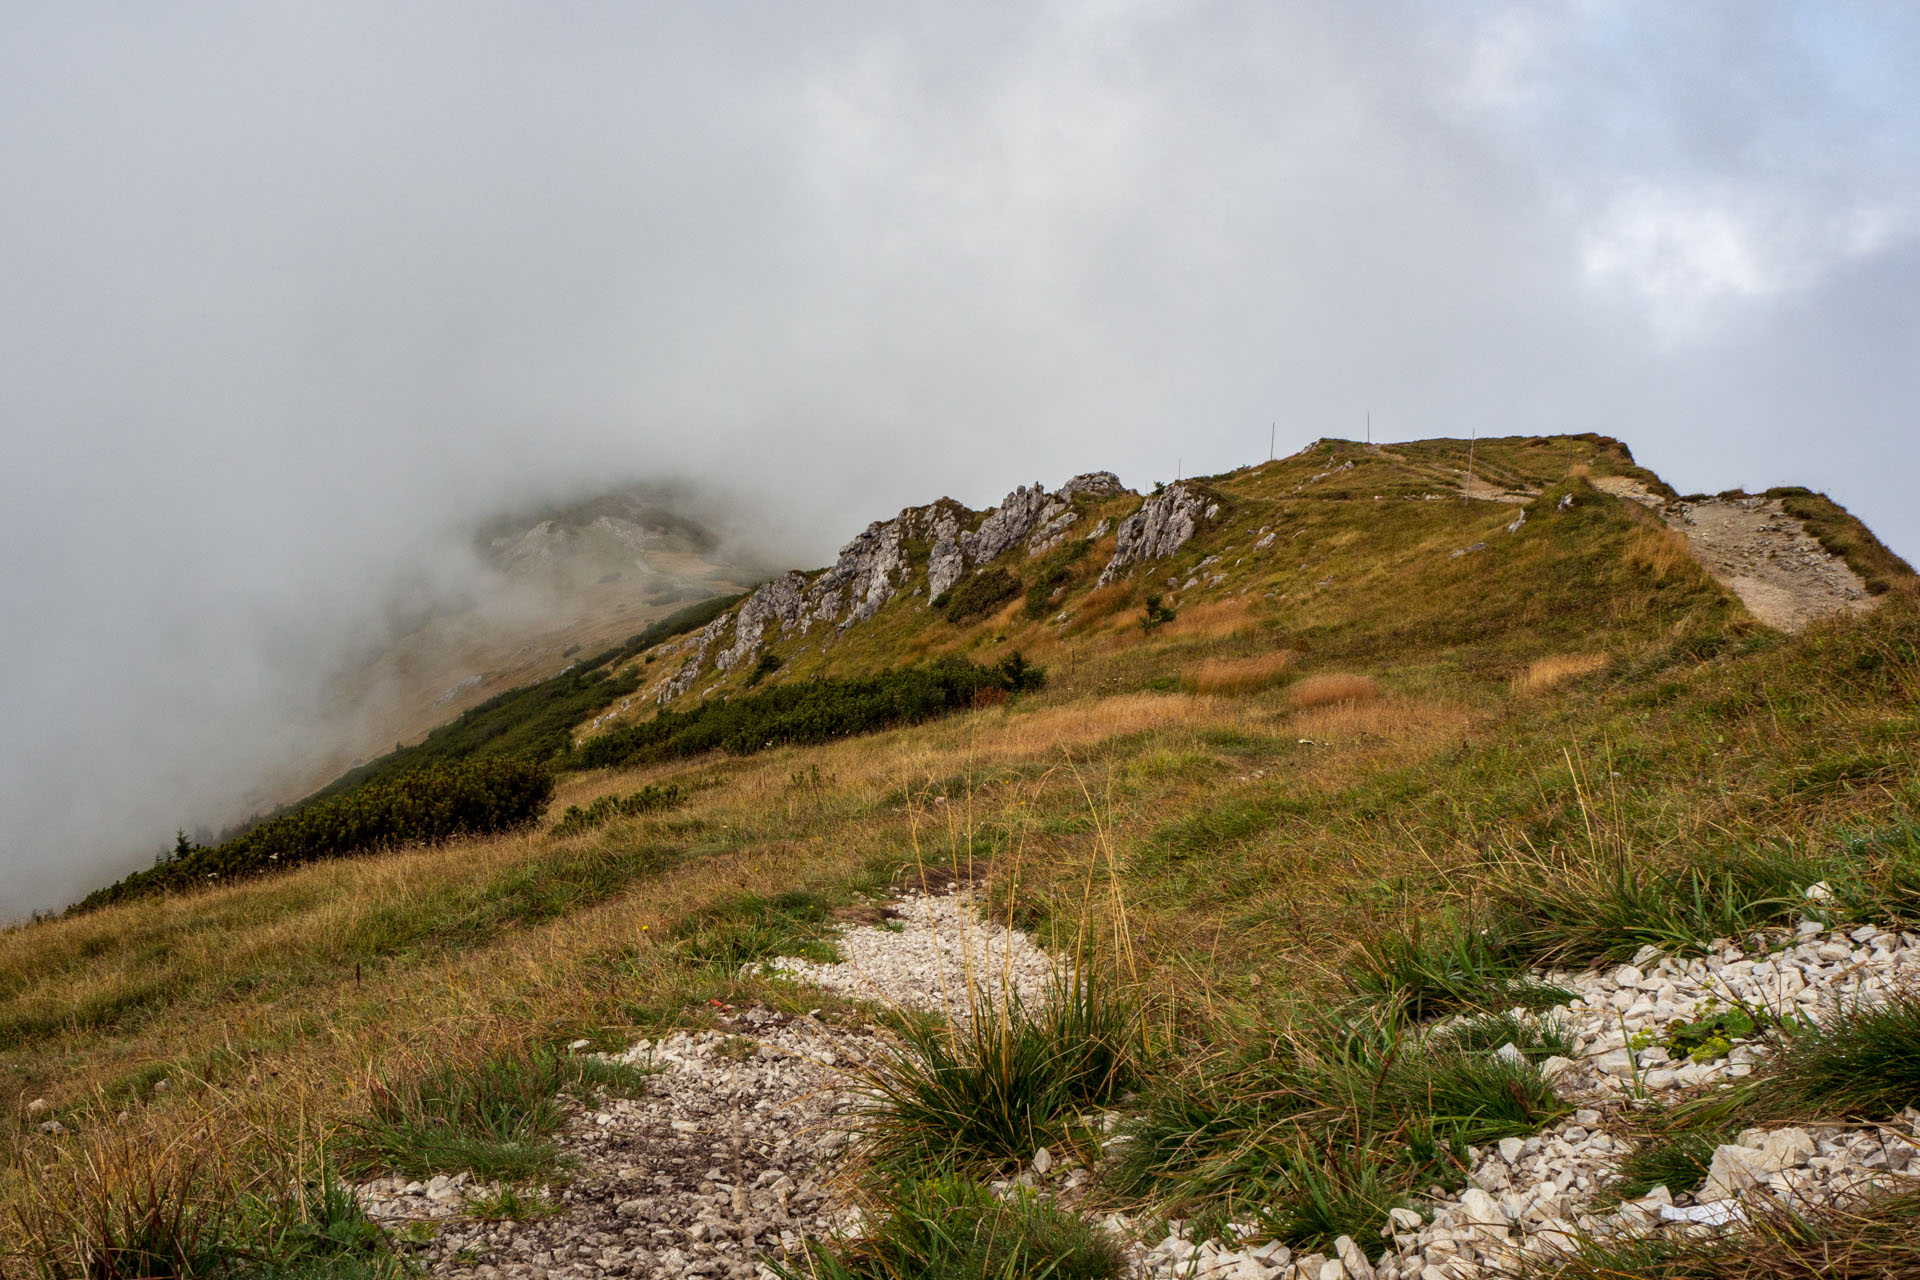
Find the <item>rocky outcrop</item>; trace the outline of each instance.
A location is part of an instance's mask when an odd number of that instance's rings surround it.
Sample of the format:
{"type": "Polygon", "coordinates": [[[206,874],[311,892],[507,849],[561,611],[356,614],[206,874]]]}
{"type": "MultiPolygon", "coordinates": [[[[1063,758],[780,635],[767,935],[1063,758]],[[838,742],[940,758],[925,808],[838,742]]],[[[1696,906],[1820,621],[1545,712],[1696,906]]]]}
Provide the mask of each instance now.
{"type": "Polygon", "coordinates": [[[967,561],[975,566],[994,559],[1029,536],[1037,524],[1067,504],[1050,498],[1043,486],[1037,484],[1016,489],[973,530],[960,535],[960,545],[967,561]]]}
{"type": "Polygon", "coordinates": [[[685,647],[683,665],[660,691],[659,701],[667,702],[687,692],[707,669],[729,672],[754,661],[774,632],[804,636],[818,623],[842,630],[873,617],[910,582],[915,566],[909,547],[930,542],[926,565],[928,598],[938,597],[969,571],[1023,545],[1034,556],[1061,544],[1079,518],[1076,499],[1096,500],[1126,492],[1111,472],[1077,475],[1051,495],[1039,484],[1017,488],[970,529],[963,527],[970,513],[951,500],[904,510],[892,520],[874,523],[843,548],[833,566],[811,577],[794,571],[760,586],[733,612],[708,625],[685,647]]]}
{"type": "Polygon", "coordinates": [[[929,555],[928,572],[928,593],[930,598],[937,597],[949,589],[964,575],[966,567],[965,556],[958,541],[959,523],[953,512],[943,508],[936,518],[933,530],[934,542],[929,555]]]}
{"type": "Polygon", "coordinates": [[[726,672],[756,654],[769,624],[778,623],[784,628],[803,624],[807,603],[805,591],[808,580],[799,572],[791,572],[759,587],[740,607],[735,616],[733,644],[714,658],[714,667],[726,672]]]}
{"type": "Polygon", "coordinates": [[[664,703],[685,693],[700,676],[707,652],[719,637],[735,626],[735,613],[727,613],[720,616],[695,633],[691,640],[682,646],[681,652],[685,654],[681,667],[662,689],[656,701],[664,703]]]}
{"type": "Polygon", "coordinates": [[[1113,472],[1099,471],[1077,475],[1066,482],[1058,492],[1057,497],[1069,500],[1077,497],[1104,498],[1116,496],[1127,491],[1113,472]]]}
{"type": "Polygon", "coordinates": [[[1098,580],[1098,586],[1105,586],[1120,576],[1134,564],[1171,555],[1191,539],[1210,509],[1206,499],[1191,486],[1183,482],[1176,482],[1146,500],[1138,510],[1119,524],[1115,553],[1098,580]]]}

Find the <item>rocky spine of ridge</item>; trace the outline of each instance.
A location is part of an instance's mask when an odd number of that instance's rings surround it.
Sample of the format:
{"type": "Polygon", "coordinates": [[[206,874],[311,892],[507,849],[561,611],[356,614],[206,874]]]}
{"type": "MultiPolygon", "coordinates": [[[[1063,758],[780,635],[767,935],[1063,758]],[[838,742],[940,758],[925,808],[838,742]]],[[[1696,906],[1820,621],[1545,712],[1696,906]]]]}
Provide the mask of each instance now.
{"type": "MultiPolygon", "coordinates": [[[[662,704],[680,697],[708,672],[729,672],[756,661],[772,634],[806,635],[817,626],[831,626],[837,634],[871,618],[909,586],[917,570],[925,568],[925,599],[933,601],[973,571],[1019,549],[1030,559],[1063,545],[1083,516],[1077,499],[1101,500],[1129,493],[1114,474],[1102,471],[1077,475],[1051,493],[1040,484],[1017,487],[996,507],[978,514],[948,499],[904,510],[891,520],[874,522],[842,549],[834,565],[812,574],[792,571],[760,586],[736,608],[714,620],[685,643],[682,665],[657,696],[662,704]],[[924,561],[916,563],[917,546],[925,546],[924,561]]],[[[1218,509],[1193,485],[1182,481],[1153,494],[1119,524],[1115,553],[1099,578],[1100,586],[1114,581],[1138,563],[1168,556],[1183,546],[1218,509]]],[[[1084,535],[1090,540],[1104,536],[1108,527],[1104,521],[1084,535]]]]}

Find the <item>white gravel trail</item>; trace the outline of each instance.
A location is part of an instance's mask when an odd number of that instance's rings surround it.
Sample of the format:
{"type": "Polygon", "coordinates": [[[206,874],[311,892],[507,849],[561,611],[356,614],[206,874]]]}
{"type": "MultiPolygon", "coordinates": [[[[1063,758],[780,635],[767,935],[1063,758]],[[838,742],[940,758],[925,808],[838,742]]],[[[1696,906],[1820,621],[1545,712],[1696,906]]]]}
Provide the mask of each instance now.
{"type": "Polygon", "coordinates": [[[949,1015],[957,1024],[966,1022],[974,1006],[995,1002],[1010,989],[1027,1008],[1043,1004],[1060,970],[1056,961],[1021,932],[982,919],[973,895],[958,888],[940,896],[912,896],[893,905],[893,918],[881,924],[856,926],[836,938],[843,961],[824,965],[787,956],[765,962],[770,972],[850,997],[949,1015]]]}

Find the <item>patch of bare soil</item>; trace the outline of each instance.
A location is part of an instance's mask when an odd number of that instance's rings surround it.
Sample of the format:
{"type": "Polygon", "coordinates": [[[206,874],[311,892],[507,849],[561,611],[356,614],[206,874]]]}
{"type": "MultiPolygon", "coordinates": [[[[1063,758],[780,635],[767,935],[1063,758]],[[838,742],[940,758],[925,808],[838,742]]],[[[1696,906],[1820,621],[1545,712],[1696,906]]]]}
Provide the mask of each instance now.
{"type": "Polygon", "coordinates": [[[1818,619],[1840,612],[1862,613],[1876,604],[1861,578],[1840,558],[1828,553],[1778,501],[1757,497],[1663,504],[1636,480],[1624,477],[1598,477],[1593,482],[1598,488],[1649,507],[1685,536],[1694,555],[1717,581],[1735,593],[1759,622],[1785,632],[1799,632],[1818,619]]]}

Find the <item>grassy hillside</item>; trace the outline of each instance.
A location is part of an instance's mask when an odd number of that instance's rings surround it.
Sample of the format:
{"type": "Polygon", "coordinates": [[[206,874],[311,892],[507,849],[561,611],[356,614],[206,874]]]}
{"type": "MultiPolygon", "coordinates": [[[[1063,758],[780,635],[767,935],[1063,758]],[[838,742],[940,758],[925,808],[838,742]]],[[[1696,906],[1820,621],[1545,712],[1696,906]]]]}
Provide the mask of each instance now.
{"type": "MultiPolygon", "coordinates": [[[[958,624],[909,588],[861,624],[769,639],[777,664],[704,675],[685,702],[891,670],[950,654],[993,665],[1018,652],[1048,675],[1043,688],[976,699],[947,717],[833,741],[563,773],[548,816],[652,787],[657,802],[599,806],[611,818],[303,866],[268,878],[131,902],[0,933],[0,1132],[15,1239],[44,1248],[48,1205],[98,1202],[146,1177],[176,1196],[258,1197],[262,1216],[308,1213],[283,1193],[320,1177],[324,1154],[384,1086],[435,1062],[474,1063],[583,1039],[605,1047],[714,1017],[714,1001],[840,1010],[829,997],[737,973],[740,960],[814,945],[833,921],[930,867],[974,866],[1003,910],[1044,940],[1131,952],[1177,1071],[1204,1071],[1213,1047],[1259,1042],[1316,1005],[1351,997],[1384,947],[1453,921],[1482,920],[1526,956],[1623,957],[1655,938],[1694,945],[1786,910],[1775,889],[1822,880],[1856,887],[1884,912],[1920,911],[1899,866],[1872,861],[1859,838],[1920,824],[1920,608],[1898,590],[1877,611],[1789,638],[1756,626],[1645,511],[1595,490],[1586,477],[1628,473],[1657,486],[1615,441],[1565,437],[1476,442],[1473,474],[1513,500],[1463,499],[1466,441],[1370,448],[1346,442],[1200,482],[1220,510],[1179,553],[1097,588],[1114,536],[1002,563],[1020,590],[958,624]],[[42,1135],[24,1102],[44,1095],[67,1134],[42,1135]]],[[[603,664],[641,695],[598,733],[650,716],[644,696],[674,661],[663,644],[603,664]]],[[[1138,505],[1123,495],[1090,504],[1083,529],[1138,505]]]]}

